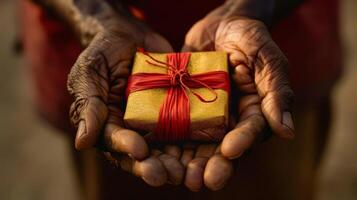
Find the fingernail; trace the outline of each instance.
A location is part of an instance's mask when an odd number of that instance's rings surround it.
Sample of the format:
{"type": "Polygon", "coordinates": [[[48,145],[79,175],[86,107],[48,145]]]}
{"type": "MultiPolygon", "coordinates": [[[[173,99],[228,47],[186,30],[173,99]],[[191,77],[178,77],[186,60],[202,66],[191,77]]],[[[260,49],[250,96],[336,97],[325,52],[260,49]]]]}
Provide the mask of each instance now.
{"type": "Polygon", "coordinates": [[[241,152],[236,155],[229,157],[229,159],[236,159],[240,157],[244,154],[244,151],[241,152]]]}
{"type": "Polygon", "coordinates": [[[78,126],[76,138],[78,139],[82,137],[83,137],[83,134],[84,136],[86,131],[85,130],[85,123],[82,119],[82,121],[80,121],[78,126]]]}
{"type": "Polygon", "coordinates": [[[282,121],[284,125],[293,131],[295,130],[293,121],[292,116],[290,112],[284,112],[283,115],[282,121]]]}

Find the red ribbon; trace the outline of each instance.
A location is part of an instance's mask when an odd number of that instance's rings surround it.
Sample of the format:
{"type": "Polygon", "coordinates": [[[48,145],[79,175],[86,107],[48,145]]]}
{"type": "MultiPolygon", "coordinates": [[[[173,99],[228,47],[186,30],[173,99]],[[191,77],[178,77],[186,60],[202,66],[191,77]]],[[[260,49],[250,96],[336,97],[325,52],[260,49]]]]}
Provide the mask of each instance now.
{"type": "Polygon", "coordinates": [[[167,54],[167,62],[163,62],[156,59],[146,52],[138,50],[147,56],[151,60],[146,60],[150,65],[167,69],[167,74],[155,73],[137,73],[130,76],[128,80],[128,84],[126,92],[127,98],[130,93],[149,89],[160,88],[167,88],[167,95],[161,107],[155,133],[155,140],[160,141],[176,141],[189,139],[190,133],[190,103],[188,93],[189,92],[196,96],[201,101],[205,103],[215,102],[218,97],[215,89],[222,89],[228,92],[230,91],[229,79],[227,71],[214,71],[203,73],[190,75],[187,70],[187,65],[189,61],[191,53],[173,53],[167,54]],[[214,98],[208,100],[192,90],[194,88],[206,88],[214,94],[214,98]]]}

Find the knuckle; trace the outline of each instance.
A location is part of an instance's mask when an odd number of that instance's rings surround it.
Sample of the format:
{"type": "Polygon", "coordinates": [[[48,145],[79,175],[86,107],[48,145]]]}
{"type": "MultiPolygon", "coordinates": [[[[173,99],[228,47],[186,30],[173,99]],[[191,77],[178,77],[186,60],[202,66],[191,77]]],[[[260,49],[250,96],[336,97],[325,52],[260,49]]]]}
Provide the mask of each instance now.
{"type": "Polygon", "coordinates": [[[130,34],[121,30],[116,29],[118,28],[113,28],[104,33],[103,40],[107,46],[112,46],[113,43],[118,44],[119,44],[123,47],[120,49],[136,49],[137,43],[143,43],[143,41],[137,41],[134,34],[130,34]]]}
{"type": "Polygon", "coordinates": [[[188,164],[187,168],[194,169],[200,168],[200,161],[198,159],[195,159],[191,160],[188,164]]]}
{"type": "Polygon", "coordinates": [[[267,31],[265,26],[258,21],[254,21],[247,24],[248,28],[247,36],[254,41],[261,41],[267,35],[269,35],[267,31]]]}
{"type": "Polygon", "coordinates": [[[267,92],[278,89],[281,87],[289,86],[288,67],[289,64],[287,60],[284,55],[280,54],[274,56],[270,56],[268,60],[264,63],[262,68],[256,70],[256,79],[258,84],[262,87],[263,87],[267,88],[267,92]]]}
{"type": "Polygon", "coordinates": [[[257,20],[251,19],[246,19],[242,20],[237,20],[229,22],[226,27],[231,29],[231,31],[236,31],[240,32],[240,38],[244,40],[245,41],[249,42],[250,48],[259,48],[260,45],[265,43],[271,40],[270,35],[265,25],[261,22],[257,20]]]}
{"type": "Polygon", "coordinates": [[[87,98],[91,96],[96,96],[101,98],[106,101],[109,88],[108,81],[108,74],[107,63],[103,55],[99,54],[98,56],[91,56],[84,52],[79,57],[69,73],[67,84],[67,88],[69,92],[75,99],[80,98],[87,98]]]}
{"type": "Polygon", "coordinates": [[[70,108],[70,117],[72,124],[76,127],[77,127],[79,123],[82,119],[82,118],[81,114],[88,104],[88,100],[87,99],[83,99],[77,98],[72,104],[70,108]]]}
{"type": "Polygon", "coordinates": [[[288,83],[284,83],[286,84],[281,84],[276,90],[275,92],[277,96],[278,100],[279,98],[280,103],[282,103],[285,108],[286,106],[286,109],[289,109],[292,105],[293,104],[295,99],[295,95],[293,91],[288,83]]]}
{"type": "Polygon", "coordinates": [[[67,83],[68,89],[72,95],[76,92],[76,85],[81,83],[79,82],[81,82],[83,78],[88,72],[88,67],[90,66],[94,59],[93,58],[88,56],[83,53],[78,57],[78,59],[77,60],[71,69],[71,70],[68,76],[68,81],[67,83]]]}
{"type": "Polygon", "coordinates": [[[282,67],[287,68],[289,65],[289,63],[287,59],[280,49],[273,40],[269,39],[265,40],[267,41],[262,42],[257,50],[257,59],[261,60],[263,66],[270,66],[274,68],[277,67],[282,67]]]}
{"type": "Polygon", "coordinates": [[[196,158],[190,161],[190,162],[187,167],[192,169],[193,170],[204,170],[204,168],[208,160],[208,158],[199,157],[197,158],[196,158]]]}

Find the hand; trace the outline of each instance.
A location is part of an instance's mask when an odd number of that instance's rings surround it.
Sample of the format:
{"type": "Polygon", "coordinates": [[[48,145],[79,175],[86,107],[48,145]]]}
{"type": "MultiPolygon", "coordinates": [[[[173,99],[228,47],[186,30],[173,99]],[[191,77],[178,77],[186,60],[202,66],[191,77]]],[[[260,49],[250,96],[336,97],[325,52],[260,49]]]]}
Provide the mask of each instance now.
{"type": "Polygon", "coordinates": [[[232,174],[233,166],[231,160],[239,157],[258,140],[261,136],[268,123],[273,132],[278,136],[285,139],[292,139],[294,136],[294,127],[291,112],[291,104],[293,97],[293,93],[289,85],[287,71],[288,65],[288,61],[271,38],[265,25],[259,21],[242,17],[237,17],[225,18],[213,15],[208,15],[207,17],[195,24],[187,34],[183,51],[206,51],[211,50],[227,52],[229,63],[232,68],[232,78],[235,84],[236,91],[232,92],[232,96],[238,96],[238,100],[233,101],[232,104],[237,104],[237,113],[231,114],[238,114],[238,120],[234,122],[235,126],[224,138],[221,144],[211,144],[201,145],[192,149],[184,150],[182,158],[183,162],[187,167],[185,179],[185,185],[190,189],[194,191],[200,190],[203,184],[213,190],[217,190],[223,187],[232,174]]]}
{"type": "Polygon", "coordinates": [[[136,51],[137,47],[144,47],[147,51],[158,52],[171,52],[172,48],[168,42],[162,37],[149,29],[139,22],[127,23],[117,23],[111,17],[110,26],[104,28],[94,36],[87,47],[80,56],[72,68],[68,80],[68,90],[73,96],[75,100],[71,107],[70,116],[74,125],[78,127],[75,145],[78,150],[92,147],[96,145],[102,150],[107,158],[119,167],[140,177],[150,185],[155,186],[161,185],[169,181],[174,184],[179,184],[182,180],[184,172],[183,166],[180,163],[174,146],[168,146],[164,152],[156,150],[150,149],[142,136],[135,132],[124,128],[122,106],[125,95],[125,88],[127,79],[130,74],[130,66],[136,51]]]}

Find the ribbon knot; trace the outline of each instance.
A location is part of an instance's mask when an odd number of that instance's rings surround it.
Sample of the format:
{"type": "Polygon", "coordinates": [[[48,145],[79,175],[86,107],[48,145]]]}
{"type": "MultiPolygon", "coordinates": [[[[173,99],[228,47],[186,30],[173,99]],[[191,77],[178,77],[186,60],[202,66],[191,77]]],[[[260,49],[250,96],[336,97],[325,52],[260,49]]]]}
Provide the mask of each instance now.
{"type": "Polygon", "coordinates": [[[171,76],[170,82],[171,86],[175,87],[176,86],[181,86],[185,87],[185,85],[184,81],[186,81],[190,79],[190,76],[188,72],[183,70],[176,70],[171,76]]]}
{"type": "Polygon", "coordinates": [[[161,107],[159,114],[159,118],[156,127],[154,138],[159,141],[176,141],[189,139],[190,135],[190,102],[188,92],[192,93],[195,96],[202,102],[207,103],[214,102],[219,97],[214,89],[222,89],[229,92],[230,88],[229,83],[229,78],[227,72],[223,71],[215,71],[198,74],[188,74],[187,67],[191,53],[175,53],[167,54],[167,62],[163,62],[153,57],[148,53],[142,50],[138,50],[151,59],[145,61],[152,66],[161,67],[167,69],[167,74],[155,73],[138,73],[134,74],[129,77],[126,94],[127,98],[130,93],[143,90],[158,88],[168,88],[166,97],[161,107]],[[209,100],[208,100],[192,90],[196,88],[207,88],[215,97],[209,100]]]}

